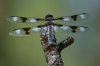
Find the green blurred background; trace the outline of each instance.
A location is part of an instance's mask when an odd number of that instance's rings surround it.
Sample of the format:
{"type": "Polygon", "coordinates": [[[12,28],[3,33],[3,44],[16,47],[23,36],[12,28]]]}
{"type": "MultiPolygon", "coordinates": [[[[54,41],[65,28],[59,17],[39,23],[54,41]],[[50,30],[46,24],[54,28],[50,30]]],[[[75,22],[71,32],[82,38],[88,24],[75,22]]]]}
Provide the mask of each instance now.
{"type": "Polygon", "coordinates": [[[100,66],[100,0],[0,0],[0,66],[47,66],[42,48],[40,42],[40,38],[39,33],[34,33],[32,36],[28,37],[29,36],[21,37],[9,36],[8,33],[10,31],[13,29],[21,27],[34,26],[41,24],[44,24],[42,23],[27,24],[19,23],[12,23],[7,21],[6,18],[9,16],[15,15],[17,16],[34,17],[38,17],[45,18],[43,17],[47,14],[52,14],[55,16],[53,17],[63,16],[67,16],[75,14],[84,13],[84,12],[89,14],[90,15],[87,19],[83,21],[77,22],[71,23],[73,22],[64,23],[62,24],[71,25],[80,25],[89,27],[90,30],[84,33],[78,33],[74,34],[60,31],[59,30],[57,34],[56,32],[57,41],[59,42],[63,40],[69,36],[71,36],[75,38],[75,42],[70,46],[62,51],[62,57],[64,62],[64,66],[100,66]]]}

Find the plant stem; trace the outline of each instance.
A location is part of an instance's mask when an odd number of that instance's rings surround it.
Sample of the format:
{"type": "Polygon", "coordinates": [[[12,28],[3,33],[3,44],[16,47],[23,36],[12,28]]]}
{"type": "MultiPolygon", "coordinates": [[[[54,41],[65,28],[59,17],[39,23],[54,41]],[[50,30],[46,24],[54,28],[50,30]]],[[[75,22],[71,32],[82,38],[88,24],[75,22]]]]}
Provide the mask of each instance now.
{"type": "Polygon", "coordinates": [[[74,38],[70,37],[69,37],[66,39],[57,44],[48,44],[48,41],[47,36],[41,36],[42,40],[41,39],[41,44],[43,48],[45,55],[46,61],[48,65],[49,66],[64,66],[63,61],[61,55],[61,51],[65,48],[72,44],[74,42],[74,38]]]}

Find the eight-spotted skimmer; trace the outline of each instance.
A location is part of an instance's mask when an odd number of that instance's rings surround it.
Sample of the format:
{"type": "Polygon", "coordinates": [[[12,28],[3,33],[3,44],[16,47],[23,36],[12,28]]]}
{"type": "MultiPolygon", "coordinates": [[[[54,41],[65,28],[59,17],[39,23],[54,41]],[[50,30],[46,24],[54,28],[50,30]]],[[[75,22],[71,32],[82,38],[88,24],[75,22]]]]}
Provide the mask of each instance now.
{"type": "Polygon", "coordinates": [[[34,30],[36,32],[42,29],[44,29],[46,32],[46,30],[49,31],[50,31],[51,28],[53,31],[57,31],[59,29],[67,31],[70,31],[74,33],[79,32],[86,32],[84,31],[88,30],[88,28],[83,26],[77,26],[65,25],[53,23],[55,22],[53,21],[60,20],[63,22],[67,22],[74,21],[74,22],[79,20],[87,18],[88,14],[86,13],[82,13],[80,14],[70,16],[58,17],[54,18],[53,15],[52,15],[49,14],[45,16],[45,18],[32,18],[34,17],[30,18],[17,16],[11,16],[7,18],[9,22],[10,21],[15,23],[18,22],[29,23],[33,23],[38,22],[45,21],[47,22],[43,25],[39,25],[35,27],[27,27],[23,28],[15,29],[8,33],[11,35],[18,36],[30,35],[34,30]]]}

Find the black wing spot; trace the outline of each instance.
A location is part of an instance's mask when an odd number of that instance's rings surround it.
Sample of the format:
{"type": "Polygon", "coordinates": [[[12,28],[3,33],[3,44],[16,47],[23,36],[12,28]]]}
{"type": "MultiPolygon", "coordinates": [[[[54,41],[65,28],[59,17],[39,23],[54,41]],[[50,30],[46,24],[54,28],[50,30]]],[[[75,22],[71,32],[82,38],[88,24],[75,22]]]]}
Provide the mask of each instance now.
{"type": "Polygon", "coordinates": [[[71,28],[73,33],[75,33],[77,28],[79,27],[77,26],[70,26],[70,28],[71,28]]]}
{"type": "Polygon", "coordinates": [[[28,27],[30,28],[24,28],[22,29],[26,32],[24,33],[28,35],[30,34],[29,30],[32,28],[28,27]]]}
{"type": "Polygon", "coordinates": [[[20,17],[23,23],[24,22],[25,23],[27,19],[26,17],[20,17]]]}
{"type": "Polygon", "coordinates": [[[31,33],[28,31],[26,31],[25,34],[29,35],[31,33]]]}
{"type": "Polygon", "coordinates": [[[70,17],[75,21],[77,21],[77,19],[78,15],[74,15],[70,17]]]}

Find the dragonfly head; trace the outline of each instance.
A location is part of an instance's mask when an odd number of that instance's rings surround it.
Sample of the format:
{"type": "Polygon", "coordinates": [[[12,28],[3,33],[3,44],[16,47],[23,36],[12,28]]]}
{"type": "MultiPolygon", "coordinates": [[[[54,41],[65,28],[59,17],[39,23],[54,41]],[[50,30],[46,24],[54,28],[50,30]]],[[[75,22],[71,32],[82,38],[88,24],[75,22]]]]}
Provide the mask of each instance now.
{"type": "Polygon", "coordinates": [[[52,20],[53,22],[54,17],[53,19],[53,15],[49,14],[48,13],[45,17],[45,21],[51,22],[52,20]]]}

